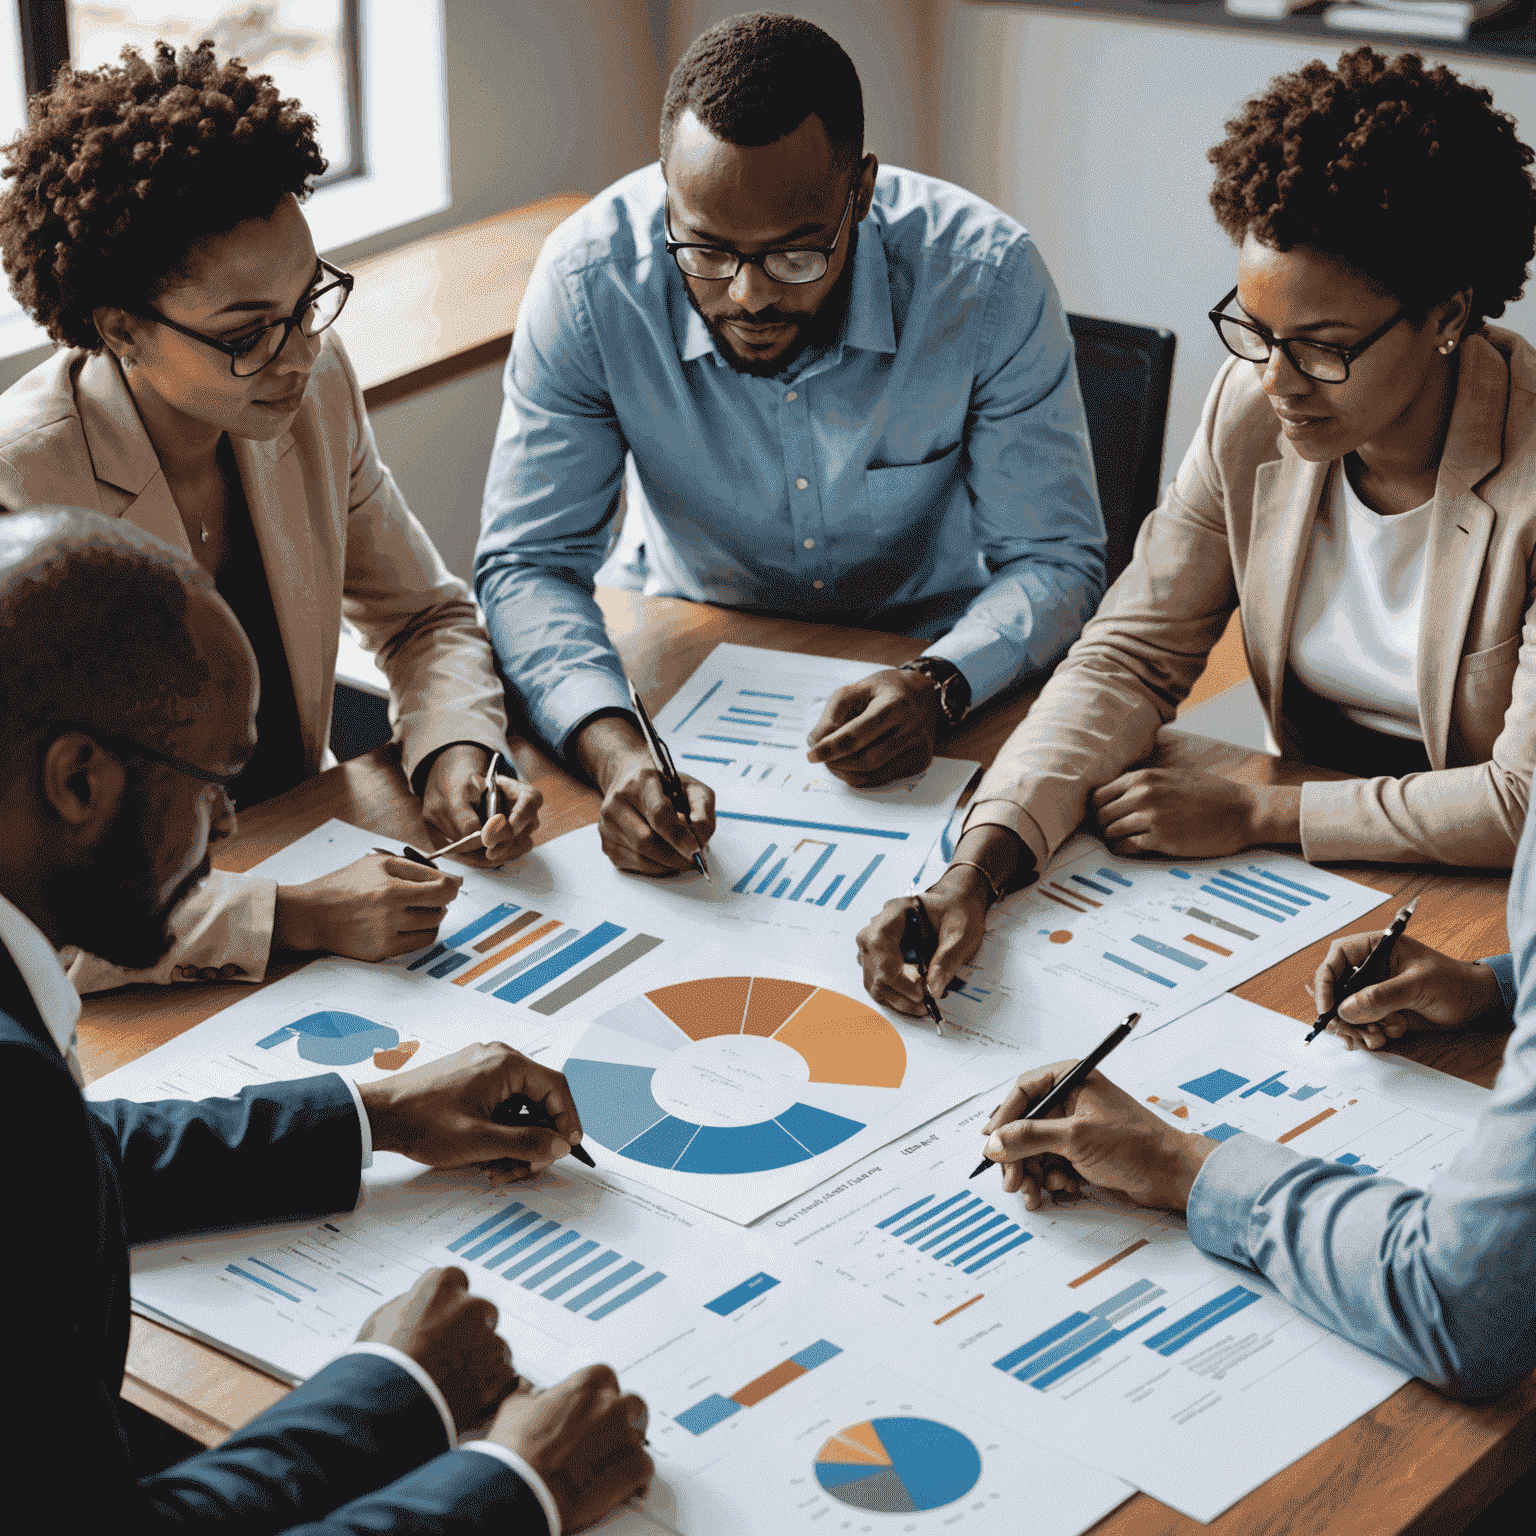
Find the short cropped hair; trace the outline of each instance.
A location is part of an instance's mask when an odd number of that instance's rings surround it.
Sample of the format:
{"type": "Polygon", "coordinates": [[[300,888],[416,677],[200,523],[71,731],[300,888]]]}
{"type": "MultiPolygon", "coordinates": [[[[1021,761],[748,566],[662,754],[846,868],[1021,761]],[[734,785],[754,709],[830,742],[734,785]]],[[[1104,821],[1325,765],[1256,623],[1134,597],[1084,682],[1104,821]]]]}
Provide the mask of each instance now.
{"type": "Polygon", "coordinates": [[[207,706],[213,680],[187,623],[192,592],[214,592],[212,581],[194,563],[130,522],[72,508],[46,507],[0,516],[0,783],[9,783],[22,765],[15,757],[16,745],[37,732],[68,725],[104,740],[126,739],[154,747],[173,735],[200,705],[207,706]]]}
{"type": "Polygon", "coordinates": [[[757,147],[772,144],[797,129],[813,112],[820,118],[839,164],[851,167],[862,157],[864,124],[862,91],[856,70],[846,52],[829,34],[807,21],[784,14],[758,13],[729,18],[697,37],[672,71],[664,98],[660,129],[660,152],[663,165],[669,157],[677,121],[690,109],[716,138],[735,145],[757,147]]]}
{"type": "Polygon", "coordinates": [[[1277,78],[1226,124],[1227,138],[1208,152],[1218,174],[1209,198],[1222,229],[1238,244],[1248,235],[1279,251],[1309,246],[1339,259],[1396,298],[1414,319],[1460,290],[1472,289],[1471,331],[1522,294],[1536,242],[1536,190],[1530,170],[1534,151],[1517,137],[1515,119],[1494,108],[1491,93],[1410,52],[1389,59],[1366,46],[1341,55],[1335,70],[1318,60],[1277,78]]]}
{"type": "Polygon", "coordinates": [[[125,47],[119,64],[86,71],[63,66],[50,89],[31,99],[28,125],[4,150],[9,187],[0,199],[0,258],[17,299],[57,343],[96,351],[102,344],[91,314],[99,305],[137,310],[183,270],[193,245],[249,219],[269,217],[287,192],[303,199],[327,166],[317,144],[315,120],[293,98],[281,98],[271,76],[251,74],[240,60],[216,61],[212,43],[179,52],[157,42],[150,60],[125,47]]]}

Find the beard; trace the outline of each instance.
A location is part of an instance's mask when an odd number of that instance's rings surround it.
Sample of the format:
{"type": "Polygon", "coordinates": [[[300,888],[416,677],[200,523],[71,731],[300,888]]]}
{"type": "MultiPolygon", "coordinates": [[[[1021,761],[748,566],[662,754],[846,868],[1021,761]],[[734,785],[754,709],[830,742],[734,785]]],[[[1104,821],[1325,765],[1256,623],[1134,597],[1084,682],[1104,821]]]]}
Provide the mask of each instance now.
{"type": "Polygon", "coordinates": [[[709,316],[700,305],[689,282],[685,278],[683,285],[688,300],[708,329],[719,353],[734,371],[756,377],[773,377],[782,373],[806,350],[827,346],[841,330],[848,310],[856,256],[858,228],[855,224],[850,231],[847,257],[837,279],[821,305],[812,315],[786,313],[771,305],[754,315],[736,307],[716,319],[709,316]],[[772,358],[759,361],[744,358],[737,354],[724,328],[725,322],[738,319],[758,324],[784,324],[794,327],[795,334],[786,347],[772,358]]]}
{"type": "Polygon", "coordinates": [[[131,970],[149,969],[163,959],[176,942],[170,926],[172,913],[189,891],[209,873],[211,866],[206,850],[200,865],[179,884],[167,900],[160,903],[148,833],[147,803],[140,787],[135,784],[125,796],[119,815],[88,865],[55,868],[44,881],[44,895],[49,911],[57,914],[64,940],[112,964],[131,970]]]}

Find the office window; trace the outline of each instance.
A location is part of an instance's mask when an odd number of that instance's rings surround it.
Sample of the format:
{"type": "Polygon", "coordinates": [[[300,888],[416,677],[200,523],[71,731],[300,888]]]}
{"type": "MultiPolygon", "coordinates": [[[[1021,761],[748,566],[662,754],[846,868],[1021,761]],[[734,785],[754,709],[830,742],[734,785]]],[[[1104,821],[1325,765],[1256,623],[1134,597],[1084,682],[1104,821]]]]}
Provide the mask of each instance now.
{"type": "MultiPolygon", "coordinates": [[[[272,75],[284,95],[297,97],[319,122],[321,147],[331,165],[324,184],[361,174],[363,141],[358,0],[118,0],[66,0],[62,8],[68,58],[78,67],[86,68],[116,61],[125,45],[147,55],[158,39],[180,48],[210,38],[221,56],[238,55],[255,71],[272,75]]],[[[37,48],[38,84],[46,82],[59,60],[49,58],[46,40],[37,48]]]]}

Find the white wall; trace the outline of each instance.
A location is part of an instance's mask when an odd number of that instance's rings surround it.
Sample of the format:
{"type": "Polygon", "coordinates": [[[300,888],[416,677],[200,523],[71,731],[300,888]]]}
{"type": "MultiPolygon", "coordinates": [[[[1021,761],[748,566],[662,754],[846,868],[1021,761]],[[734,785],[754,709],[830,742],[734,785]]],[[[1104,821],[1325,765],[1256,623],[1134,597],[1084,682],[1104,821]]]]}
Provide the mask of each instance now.
{"type": "MultiPolygon", "coordinates": [[[[1164,469],[1169,480],[1197,428],[1205,394],[1224,353],[1205,315],[1235,282],[1235,252],[1210,213],[1207,198],[1212,176],[1204,151],[1223,137],[1223,124],[1237,106],[1277,74],[1339,51],[1294,42],[1097,17],[1074,17],[940,0],[937,172],[989,198],[1031,228],[1070,311],[1173,329],[1178,342],[1164,469]]],[[[1528,143],[1536,133],[1536,70],[1447,55],[1443,62],[1493,91],[1495,103],[1516,118],[1528,143]]],[[[1535,293],[1498,320],[1536,341],[1535,293]]]]}

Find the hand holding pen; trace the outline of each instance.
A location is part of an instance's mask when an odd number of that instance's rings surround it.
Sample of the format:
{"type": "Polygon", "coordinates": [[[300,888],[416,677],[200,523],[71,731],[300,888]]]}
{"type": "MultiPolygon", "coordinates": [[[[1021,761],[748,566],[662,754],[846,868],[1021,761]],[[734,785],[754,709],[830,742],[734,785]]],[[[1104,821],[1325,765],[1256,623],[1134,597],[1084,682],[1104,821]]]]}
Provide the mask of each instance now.
{"type": "Polygon", "coordinates": [[[929,916],[921,896],[914,894],[909,897],[901,945],[903,960],[917,968],[921,982],[923,1007],[941,1037],[944,1033],[943,1016],[928,984],[929,967],[939,943],[939,934],[929,916]]]}
{"type": "Polygon", "coordinates": [[[374,852],[389,853],[432,868],[444,856],[458,854],[467,858],[481,853],[488,865],[498,866],[529,851],[543,798],[537,789],[518,780],[513,769],[500,752],[494,752],[488,765],[468,769],[464,764],[476,762],[484,749],[460,744],[446,749],[434,763],[423,802],[423,815],[435,828],[459,830],[472,821],[476,826],[442,848],[426,851],[407,845],[400,851],[378,848],[374,852]],[[458,765],[447,773],[440,793],[434,796],[433,785],[438,776],[438,765],[452,752],[458,765]]]}
{"type": "Polygon", "coordinates": [[[686,785],[675,766],[669,750],[657,732],[634,685],[630,681],[628,688],[632,708],[638,721],[663,792],[670,806],[682,823],[692,844],[691,861],[696,871],[712,884],[707,858],[686,785]]]}
{"type": "Polygon", "coordinates": [[[1337,1018],[1340,1005],[1350,997],[1386,979],[1390,973],[1393,951],[1417,906],[1419,897],[1415,897],[1398,911],[1392,923],[1380,936],[1359,964],[1346,970],[1332,986],[1333,1002],[1318,1018],[1303,1042],[1308,1045],[1337,1018]]]}

